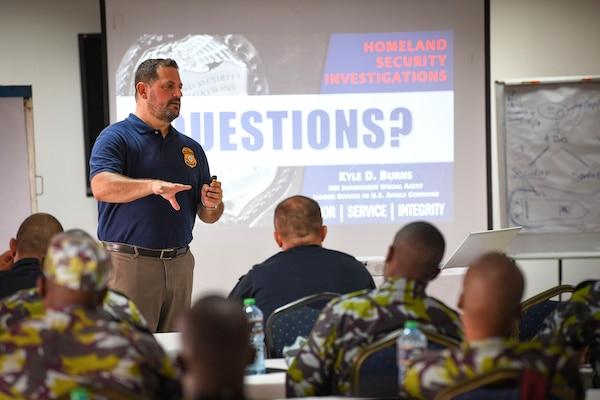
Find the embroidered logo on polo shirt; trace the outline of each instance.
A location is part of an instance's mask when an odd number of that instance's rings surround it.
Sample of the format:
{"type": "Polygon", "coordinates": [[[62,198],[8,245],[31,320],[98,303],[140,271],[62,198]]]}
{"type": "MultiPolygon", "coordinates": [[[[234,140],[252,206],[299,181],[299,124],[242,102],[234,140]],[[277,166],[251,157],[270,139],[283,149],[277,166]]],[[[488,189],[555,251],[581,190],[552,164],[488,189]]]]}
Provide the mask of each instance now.
{"type": "Polygon", "coordinates": [[[197,161],[192,150],[187,147],[183,147],[182,152],[184,156],[184,161],[187,166],[191,168],[193,168],[197,165],[197,161]]]}

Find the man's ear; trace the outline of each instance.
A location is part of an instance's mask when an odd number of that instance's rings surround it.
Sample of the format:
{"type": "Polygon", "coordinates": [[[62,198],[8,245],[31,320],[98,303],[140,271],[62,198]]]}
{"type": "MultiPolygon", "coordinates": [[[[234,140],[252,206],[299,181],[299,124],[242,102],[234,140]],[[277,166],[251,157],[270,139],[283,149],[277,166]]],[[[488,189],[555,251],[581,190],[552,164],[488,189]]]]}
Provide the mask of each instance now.
{"type": "Polygon", "coordinates": [[[435,279],[439,274],[441,271],[441,269],[439,268],[437,268],[432,271],[432,272],[429,279],[431,281],[435,279]]]}
{"type": "Polygon", "coordinates": [[[283,244],[281,237],[277,231],[274,231],[273,236],[274,234],[274,238],[279,248],[281,248],[283,244]]]}
{"type": "Polygon", "coordinates": [[[324,241],[328,231],[326,225],[323,225],[321,228],[321,242],[323,242],[324,241]]]}
{"type": "Polygon", "coordinates": [[[14,259],[17,249],[17,241],[15,238],[11,238],[9,242],[9,246],[10,252],[13,258],[14,259]]]}
{"type": "Polygon", "coordinates": [[[145,99],[147,98],[147,85],[143,82],[138,82],[135,86],[136,92],[139,94],[137,95],[145,99]]]}
{"type": "Polygon", "coordinates": [[[387,263],[391,260],[392,256],[393,256],[394,248],[391,244],[388,249],[388,251],[384,262],[387,263]]]}

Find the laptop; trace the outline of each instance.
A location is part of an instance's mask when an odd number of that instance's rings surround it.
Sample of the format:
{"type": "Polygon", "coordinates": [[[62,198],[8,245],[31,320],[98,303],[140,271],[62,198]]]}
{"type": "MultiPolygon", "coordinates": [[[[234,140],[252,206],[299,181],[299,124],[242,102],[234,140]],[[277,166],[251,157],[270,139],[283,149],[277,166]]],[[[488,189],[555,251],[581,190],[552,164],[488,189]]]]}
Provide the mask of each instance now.
{"type": "Polygon", "coordinates": [[[503,252],[523,227],[512,227],[502,229],[474,232],[469,233],[466,237],[441,267],[443,269],[449,268],[466,267],[476,260],[478,257],[487,252],[496,251],[503,252]]]}

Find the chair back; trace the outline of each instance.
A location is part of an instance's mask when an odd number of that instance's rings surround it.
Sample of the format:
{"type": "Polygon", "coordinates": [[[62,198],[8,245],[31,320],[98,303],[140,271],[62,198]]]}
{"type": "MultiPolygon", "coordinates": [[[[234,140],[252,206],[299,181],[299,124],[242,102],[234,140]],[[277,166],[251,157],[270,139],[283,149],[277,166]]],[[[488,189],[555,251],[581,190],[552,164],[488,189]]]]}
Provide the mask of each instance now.
{"type": "Polygon", "coordinates": [[[276,309],[268,318],[265,325],[265,336],[267,347],[267,358],[283,358],[282,350],[284,346],[288,346],[293,344],[298,336],[308,337],[317,319],[325,305],[332,299],[341,295],[339,293],[329,292],[323,292],[307,296],[287,304],[276,309]]]}
{"type": "Polygon", "coordinates": [[[520,385],[521,375],[523,371],[519,369],[504,368],[499,369],[460,381],[439,391],[434,400],[469,400],[474,399],[499,400],[503,399],[510,400],[514,399],[516,400],[520,399],[520,385]]]}
{"type": "MultiPolygon", "coordinates": [[[[351,385],[351,395],[355,397],[397,397],[399,392],[396,341],[403,332],[403,328],[391,332],[382,338],[368,345],[358,353],[352,363],[350,379],[351,385]]],[[[456,340],[433,331],[422,330],[428,340],[428,350],[439,350],[444,348],[457,347],[461,344],[456,340]]]]}
{"type": "Polygon", "coordinates": [[[572,400],[576,398],[575,391],[566,391],[551,387],[547,378],[539,372],[530,369],[501,368],[459,381],[452,385],[440,390],[433,400],[514,400],[522,399],[533,400],[572,400]]]}
{"type": "Polygon", "coordinates": [[[573,292],[574,288],[572,285],[560,285],[544,291],[522,302],[521,305],[522,314],[517,327],[516,331],[513,336],[517,337],[521,341],[527,341],[532,339],[539,332],[546,317],[556,308],[560,301],[551,299],[561,294],[573,292]]]}

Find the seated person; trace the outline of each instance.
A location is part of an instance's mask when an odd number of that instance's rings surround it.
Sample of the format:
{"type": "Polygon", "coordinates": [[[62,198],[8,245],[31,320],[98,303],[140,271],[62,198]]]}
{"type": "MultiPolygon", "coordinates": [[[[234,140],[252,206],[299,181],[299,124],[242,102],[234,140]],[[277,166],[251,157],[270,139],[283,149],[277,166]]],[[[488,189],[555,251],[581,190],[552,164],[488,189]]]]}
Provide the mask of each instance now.
{"type": "Polygon", "coordinates": [[[198,300],[181,320],[182,346],[179,360],[182,371],[182,382],[186,399],[205,400],[244,400],[244,380],[245,368],[254,359],[254,351],[249,343],[248,324],[245,314],[237,303],[218,296],[208,295],[198,300]]]}
{"type": "Polygon", "coordinates": [[[72,389],[83,386],[93,393],[109,397],[114,396],[121,398],[181,398],[181,389],[176,370],[162,348],[151,335],[142,334],[128,323],[118,323],[101,308],[102,299],[106,296],[110,257],[100,244],[79,231],[57,234],[51,239],[38,282],[38,288],[44,309],[42,314],[30,316],[10,326],[0,334],[0,397],[15,398],[59,398],[67,396],[72,389]]]}
{"type": "Polygon", "coordinates": [[[350,394],[350,372],[353,358],[359,349],[391,332],[404,326],[405,320],[416,320],[423,327],[458,340],[462,340],[462,327],[457,313],[439,301],[426,295],[425,290],[428,283],[440,273],[439,265],[445,251],[445,241],[438,229],[426,222],[415,222],[402,227],[395,236],[393,244],[389,247],[384,266],[385,281],[376,290],[356,292],[334,299],[325,307],[307,341],[289,367],[286,380],[287,397],[296,397],[350,394]]]}
{"type": "Polygon", "coordinates": [[[570,299],[557,305],[556,309],[546,318],[537,337],[542,338],[549,336],[557,339],[566,346],[576,350],[583,351],[587,350],[587,359],[593,368],[592,381],[592,387],[596,388],[600,387],[600,280],[587,280],[582,282],[575,287],[570,299]]]}
{"type": "Polygon", "coordinates": [[[63,232],[63,228],[59,221],[52,215],[44,213],[37,213],[29,216],[22,222],[18,230],[15,238],[11,238],[9,245],[10,258],[12,261],[12,266],[3,271],[0,271],[0,299],[16,292],[21,289],[25,289],[35,287],[37,283],[37,278],[41,275],[40,262],[46,251],[50,239],[55,233],[63,232]]]}
{"type": "MultiPolygon", "coordinates": [[[[489,253],[484,255],[468,268],[464,279],[463,290],[459,300],[459,307],[462,311],[461,317],[465,331],[465,338],[460,348],[443,350],[438,352],[428,352],[414,360],[406,373],[403,390],[410,398],[433,399],[440,390],[462,380],[501,368],[514,368],[535,373],[544,377],[543,382],[548,383],[564,392],[575,392],[580,399],[582,394],[582,385],[578,367],[578,355],[565,349],[556,343],[539,341],[519,342],[511,337],[513,326],[520,317],[524,278],[513,260],[499,253],[489,253]]],[[[537,391],[546,389],[545,386],[537,391]]]]}
{"type": "Polygon", "coordinates": [[[279,203],[274,212],[274,239],[282,251],[274,255],[260,264],[255,265],[246,275],[242,276],[228,297],[242,303],[244,298],[255,298],[256,304],[263,313],[265,322],[275,309],[306,296],[322,292],[331,292],[343,294],[364,289],[376,288],[372,277],[363,264],[350,255],[322,247],[328,229],[323,223],[319,204],[310,198],[298,195],[286,199],[279,203]]]}
{"type": "MultiPolygon", "coordinates": [[[[0,300],[0,331],[7,329],[8,327],[21,321],[33,315],[40,315],[44,313],[44,307],[37,287],[29,289],[23,289],[5,298],[0,300]]],[[[109,288],[102,302],[102,308],[117,322],[126,322],[130,324],[141,332],[151,334],[146,321],[138,307],[128,298],[123,294],[115,290],[109,288]]]]}

